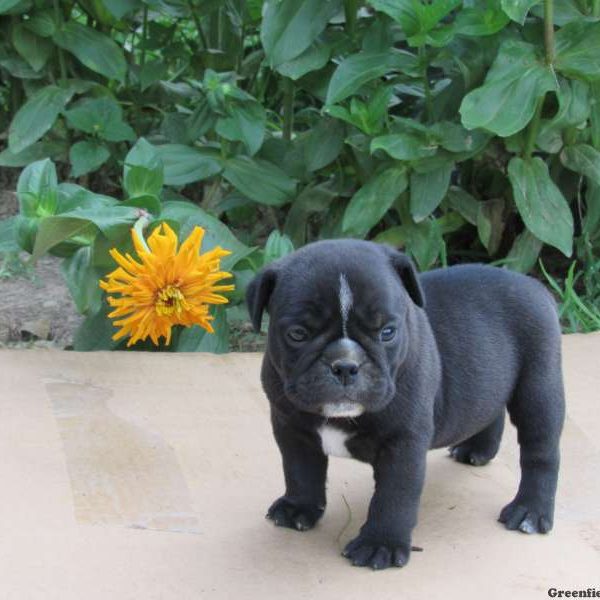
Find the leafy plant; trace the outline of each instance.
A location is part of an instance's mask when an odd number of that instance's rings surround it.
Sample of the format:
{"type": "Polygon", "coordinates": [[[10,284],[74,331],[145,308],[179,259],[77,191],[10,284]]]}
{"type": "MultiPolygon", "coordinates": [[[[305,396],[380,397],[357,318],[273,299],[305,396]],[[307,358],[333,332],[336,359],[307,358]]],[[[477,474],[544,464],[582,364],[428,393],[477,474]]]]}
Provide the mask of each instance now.
{"type": "MultiPolygon", "coordinates": [[[[17,234],[21,246],[38,256],[48,250],[65,256],[68,272],[86,273],[89,265],[98,268],[98,248],[121,242],[141,209],[185,227],[187,218],[209,219],[216,237],[227,236],[240,246],[235,269],[241,290],[262,262],[314,239],[345,236],[367,238],[405,248],[423,269],[465,260],[491,261],[525,273],[535,269],[540,255],[555,275],[576,259],[582,295],[593,294],[600,256],[600,3],[596,0],[395,0],[130,0],[124,1],[0,0],[0,62],[8,146],[0,155],[0,165],[19,167],[50,157],[82,185],[58,184],[53,166],[46,159],[25,170],[20,181],[21,219],[17,234]],[[87,191],[88,186],[113,196],[124,188],[122,201],[87,191]],[[256,250],[274,232],[263,254],[256,250]]],[[[80,309],[100,323],[98,297],[87,295],[85,278],[70,278],[80,309]]]]}

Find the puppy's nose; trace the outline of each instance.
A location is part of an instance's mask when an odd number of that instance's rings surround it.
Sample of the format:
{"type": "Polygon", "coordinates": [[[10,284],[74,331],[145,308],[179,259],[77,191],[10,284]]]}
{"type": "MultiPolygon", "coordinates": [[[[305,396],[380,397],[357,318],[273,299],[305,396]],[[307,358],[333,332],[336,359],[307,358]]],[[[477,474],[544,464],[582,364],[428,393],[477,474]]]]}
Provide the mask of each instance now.
{"type": "Polygon", "coordinates": [[[359,369],[359,365],[357,362],[350,359],[337,359],[331,363],[331,369],[333,373],[343,385],[348,385],[354,382],[359,369]]]}

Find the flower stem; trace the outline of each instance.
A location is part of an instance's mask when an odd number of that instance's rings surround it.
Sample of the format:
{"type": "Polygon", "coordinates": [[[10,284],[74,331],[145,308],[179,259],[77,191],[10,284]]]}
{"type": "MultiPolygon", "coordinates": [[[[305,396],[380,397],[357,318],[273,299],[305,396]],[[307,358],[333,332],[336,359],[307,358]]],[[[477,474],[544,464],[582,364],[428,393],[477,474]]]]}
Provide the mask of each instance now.
{"type": "Polygon", "coordinates": [[[149,224],[151,220],[151,215],[145,209],[140,209],[140,215],[133,227],[138,239],[142,245],[146,248],[146,251],[150,253],[150,249],[147,244],[145,238],[144,234],[144,230],[149,224]]]}
{"type": "Polygon", "coordinates": [[[284,101],[283,112],[283,139],[286,141],[290,141],[292,136],[293,126],[293,116],[294,118],[293,110],[295,91],[294,83],[290,78],[286,77],[283,80],[284,101]]]}

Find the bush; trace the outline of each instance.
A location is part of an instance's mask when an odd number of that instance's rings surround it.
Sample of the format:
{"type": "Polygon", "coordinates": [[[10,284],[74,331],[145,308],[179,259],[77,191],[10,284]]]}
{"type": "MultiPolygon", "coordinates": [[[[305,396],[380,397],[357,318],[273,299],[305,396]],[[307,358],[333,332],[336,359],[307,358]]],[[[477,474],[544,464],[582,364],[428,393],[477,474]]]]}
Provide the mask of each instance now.
{"type": "Polygon", "coordinates": [[[65,273],[79,309],[88,316],[78,346],[94,326],[108,331],[100,296],[91,283],[106,271],[109,247],[128,245],[128,231],[142,209],[184,232],[196,223],[207,226],[211,240],[235,251],[227,266],[236,276],[238,304],[248,279],[264,262],[316,238],[347,236],[372,239],[407,249],[422,269],[464,260],[492,261],[522,272],[532,271],[541,255],[552,273],[566,273],[572,255],[582,273],[580,294],[597,303],[600,225],[600,2],[596,0],[496,0],[484,1],[352,0],[78,0],[0,0],[0,78],[9,145],[0,155],[0,166],[26,167],[19,185],[21,212],[16,228],[20,245],[37,256],[47,251],[65,257],[65,273]],[[50,158],[81,185],[59,183],[50,158]],[[273,229],[282,231],[271,236],[267,250],[258,250],[273,229]],[[120,200],[87,191],[90,187],[120,200]]]}

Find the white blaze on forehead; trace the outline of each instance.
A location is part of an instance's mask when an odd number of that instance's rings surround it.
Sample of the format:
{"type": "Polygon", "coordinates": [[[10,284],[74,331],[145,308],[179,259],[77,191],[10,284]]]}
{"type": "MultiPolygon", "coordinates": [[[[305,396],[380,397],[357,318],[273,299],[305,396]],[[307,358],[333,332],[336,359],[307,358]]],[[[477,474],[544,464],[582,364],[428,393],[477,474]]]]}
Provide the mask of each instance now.
{"type": "Polygon", "coordinates": [[[353,295],[345,275],[342,273],[340,277],[339,302],[342,321],[343,335],[347,338],[347,322],[350,310],[353,303],[353,295]]]}

